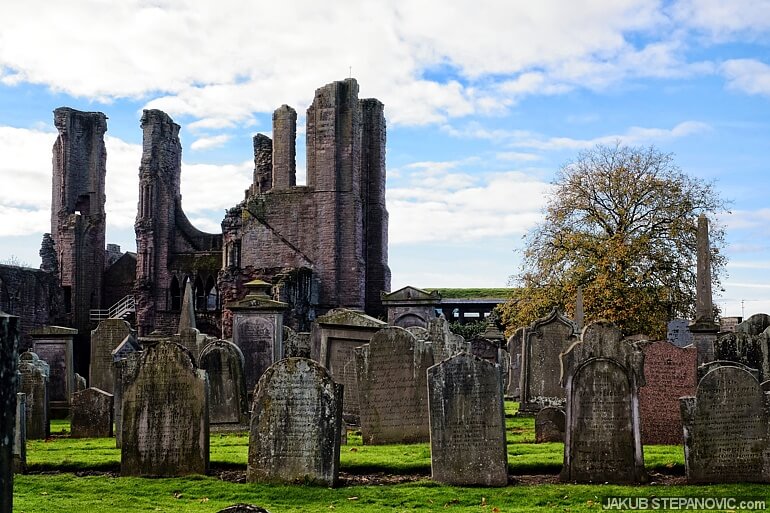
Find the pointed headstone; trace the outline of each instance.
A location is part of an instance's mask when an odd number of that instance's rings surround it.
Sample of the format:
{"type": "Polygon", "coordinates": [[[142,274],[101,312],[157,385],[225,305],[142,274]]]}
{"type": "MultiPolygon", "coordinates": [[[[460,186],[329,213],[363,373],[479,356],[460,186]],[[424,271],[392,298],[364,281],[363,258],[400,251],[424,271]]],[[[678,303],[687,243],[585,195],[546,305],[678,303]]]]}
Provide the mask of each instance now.
{"type": "Polygon", "coordinates": [[[714,319],[711,283],[711,267],[710,248],[708,230],[708,219],[702,214],[698,217],[697,228],[696,310],[695,321],[688,327],[693,336],[693,342],[698,352],[698,366],[715,360],[713,345],[719,329],[714,319]]]}
{"type": "Polygon", "coordinates": [[[190,280],[186,280],[185,287],[182,303],[178,329],[178,333],[182,333],[183,330],[188,329],[195,329],[196,327],[195,314],[192,288],[190,280]]]}

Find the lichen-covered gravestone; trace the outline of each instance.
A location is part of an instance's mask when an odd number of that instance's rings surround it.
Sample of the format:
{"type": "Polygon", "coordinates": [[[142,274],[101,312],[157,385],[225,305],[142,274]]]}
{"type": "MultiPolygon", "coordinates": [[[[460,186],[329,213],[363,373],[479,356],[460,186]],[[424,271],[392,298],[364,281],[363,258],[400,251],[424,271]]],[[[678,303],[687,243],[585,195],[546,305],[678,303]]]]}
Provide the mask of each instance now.
{"type": "Polygon", "coordinates": [[[170,341],[160,341],[143,352],[134,369],[123,369],[122,423],[121,474],[125,476],[178,476],[192,474],[205,474],[208,468],[209,455],[208,388],[206,373],[194,366],[192,356],[186,348],[170,341]]]}
{"type": "Polygon", "coordinates": [[[519,413],[526,415],[533,415],[542,408],[548,406],[564,407],[565,393],[559,382],[560,374],[560,354],[565,351],[577,340],[576,327],[572,321],[555,309],[548,316],[536,320],[526,331],[523,341],[520,386],[521,399],[519,413]]]}
{"type": "Polygon", "coordinates": [[[113,395],[93,387],[73,394],[72,401],[71,438],[90,438],[113,437],[113,423],[114,401],[113,395]]]}
{"type": "Polygon", "coordinates": [[[388,327],[377,332],[369,343],[355,350],[361,426],[363,443],[374,445],[380,444],[424,442],[430,441],[429,429],[426,370],[433,365],[433,354],[429,344],[416,338],[402,327],[388,327]]]}
{"type": "Polygon", "coordinates": [[[561,479],[568,482],[623,483],[638,483],[647,481],[640,437],[638,398],[638,387],[644,385],[642,350],[637,342],[622,341],[620,330],[610,322],[598,321],[585,327],[580,341],[572,345],[562,356],[562,382],[567,390],[564,459],[561,479]]]}
{"type": "Polygon", "coordinates": [[[552,407],[546,407],[539,411],[535,417],[535,439],[536,443],[564,442],[565,424],[566,422],[564,410],[560,408],[552,407]]]}
{"type": "Polygon", "coordinates": [[[499,364],[492,363],[467,353],[461,353],[428,368],[428,386],[432,479],[442,483],[460,486],[506,486],[508,470],[503,401],[503,384],[499,364]]]}
{"type": "Polygon", "coordinates": [[[465,340],[463,336],[451,332],[449,328],[449,324],[444,316],[442,315],[437,318],[430,320],[427,328],[429,333],[428,340],[431,344],[434,356],[434,361],[439,362],[462,352],[471,352],[471,344],[465,340]]]}
{"type": "Polygon", "coordinates": [[[685,463],[688,483],[770,482],[770,442],[768,438],[768,426],[770,419],[770,396],[764,392],[752,369],[738,363],[718,362],[700,379],[695,397],[682,397],[680,402],[684,433],[685,463]]]}
{"type": "Polygon", "coordinates": [[[49,366],[34,353],[28,351],[21,354],[19,358],[20,389],[26,396],[26,434],[28,439],[44,439],[50,435],[50,423],[48,415],[48,388],[49,366]]]}
{"type": "Polygon", "coordinates": [[[113,388],[114,402],[114,414],[116,447],[120,448],[122,444],[122,398],[124,383],[123,375],[132,376],[139,362],[141,355],[141,347],[135,337],[131,334],[126,337],[112,352],[114,371],[113,370],[114,382],[113,388]]]}
{"type": "Polygon", "coordinates": [[[23,393],[17,393],[15,430],[13,450],[14,470],[15,473],[22,473],[26,471],[26,395],[23,393]]]}
{"type": "Polygon", "coordinates": [[[17,317],[0,312],[0,513],[12,513],[14,458],[13,454],[18,380],[17,372],[18,362],[19,323],[17,317]]]}
{"type": "Polygon", "coordinates": [[[756,314],[737,325],[734,332],[721,335],[715,340],[713,345],[715,361],[731,361],[743,364],[758,371],[760,383],[770,379],[770,317],[765,314],[756,314]]]}
{"type": "Polygon", "coordinates": [[[311,342],[310,338],[311,334],[308,332],[297,332],[290,328],[291,327],[283,326],[284,333],[283,337],[284,341],[284,357],[296,357],[311,358],[311,342]]]}
{"type": "Polygon", "coordinates": [[[122,319],[107,319],[100,322],[95,330],[91,330],[91,343],[89,377],[90,385],[113,394],[114,379],[113,352],[132,332],[130,325],[122,319]]]}
{"type": "Polygon", "coordinates": [[[254,394],[251,417],[247,479],[251,482],[287,482],[314,483],[333,486],[338,479],[340,448],[340,431],[342,419],[342,385],[336,384],[327,370],[315,361],[303,358],[287,358],[272,365],[261,377],[254,394]]]}
{"type": "Polygon", "coordinates": [[[679,402],[680,397],[694,395],[697,385],[697,350],[693,347],[681,348],[667,341],[657,341],[643,344],[645,386],[640,389],[641,436],[643,444],[678,445],[682,443],[682,425],[679,402]]]}
{"type": "Polygon", "coordinates": [[[520,400],[520,388],[522,345],[526,330],[525,326],[517,329],[507,342],[507,349],[510,360],[508,382],[506,392],[506,396],[515,400],[520,400]]]}
{"type": "Polygon", "coordinates": [[[244,373],[244,357],[239,348],[233,343],[223,340],[217,340],[206,345],[200,353],[200,368],[206,371],[208,375],[210,393],[209,398],[209,419],[211,424],[230,424],[245,423],[247,419],[248,405],[244,373]]]}

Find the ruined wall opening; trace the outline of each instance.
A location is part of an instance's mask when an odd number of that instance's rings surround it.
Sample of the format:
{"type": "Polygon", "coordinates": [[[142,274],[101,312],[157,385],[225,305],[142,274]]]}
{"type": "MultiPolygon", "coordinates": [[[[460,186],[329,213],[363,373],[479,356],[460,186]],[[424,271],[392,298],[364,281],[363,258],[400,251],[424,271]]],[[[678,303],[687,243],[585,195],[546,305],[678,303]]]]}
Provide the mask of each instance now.
{"type": "Polygon", "coordinates": [[[171,311],[177,311],[181,310],[181,291],[179,282],[176,276],[173,276],[171,282],[169,290],[170,297],[171,311]]]}
{"type": "Polygon", "coordinates": [[[90,195],[86,194],[81,194],[83,195],[79,195],[76,201],[75,208],[76,213],[80,212],[79,213],[86,216],[90,215],[90,195]]]}

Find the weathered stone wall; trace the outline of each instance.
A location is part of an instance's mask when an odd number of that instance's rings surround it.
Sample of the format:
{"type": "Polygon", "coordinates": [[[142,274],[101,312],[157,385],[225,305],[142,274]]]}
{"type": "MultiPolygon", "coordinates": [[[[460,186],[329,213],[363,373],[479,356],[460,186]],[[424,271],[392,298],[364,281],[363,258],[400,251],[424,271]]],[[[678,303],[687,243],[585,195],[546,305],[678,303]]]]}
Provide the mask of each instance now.
{"type": "Polygon", "coordinates": [[[6,265],[0,265],[0,310],[19,317],[20,343],[21,351],[30,349],[32,342],[29,334],[33,329],[52,324],[60,324],[65,321],[63,317],[64,310],[62,290],[57,284],[58,279],[55,274],[36,269],[6,265]]]}
{"type": "Polygon", "coordinates": [[[282,105],[273,113],[273,146],[272,161],[273,165],[272,176],[272,190],[285,189],[296,185],[296,128],[297,114],[295,110],[287,105],[282,105]]]}
{"type": "Polygon", "coordinates": [[[136,254],[127,252],[120,257],[110,266],[105,270],[103,281],[103,307],[108,308],[115,304],[129,294],[133,294],[133,290],[136,277],[136,254]]]}

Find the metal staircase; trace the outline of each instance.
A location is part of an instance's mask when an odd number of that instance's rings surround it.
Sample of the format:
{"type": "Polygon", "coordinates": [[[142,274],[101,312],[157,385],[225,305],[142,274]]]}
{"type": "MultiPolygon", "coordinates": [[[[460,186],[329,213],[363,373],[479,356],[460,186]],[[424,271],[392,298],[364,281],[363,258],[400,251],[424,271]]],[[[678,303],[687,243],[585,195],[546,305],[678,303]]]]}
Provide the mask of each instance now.
{"type": "Polygon", "coordinates": [[[113,318],[124,319],[134,312],[135,314],[135,301],[133,295],[127,295],[109,308],[110,309],[94,309],[90,310],[90,320],[98,322],[106,319],[113,318]]]}

